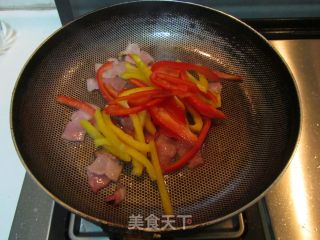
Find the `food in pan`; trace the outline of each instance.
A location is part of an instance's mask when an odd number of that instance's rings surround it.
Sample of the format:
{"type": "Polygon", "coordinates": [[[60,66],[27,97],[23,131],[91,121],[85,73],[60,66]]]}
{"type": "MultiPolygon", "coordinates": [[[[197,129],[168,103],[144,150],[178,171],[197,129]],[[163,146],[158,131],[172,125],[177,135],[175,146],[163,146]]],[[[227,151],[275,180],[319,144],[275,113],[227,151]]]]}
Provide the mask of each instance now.
{"type": "MultiPolygon", "coordinates": [[[[204,66],[177,61],[155,61],[151,55],[143,50],[136,44],[129,44],[125,50],[119,54],[119,58],[112,58],[102,64],[96,64],[96,77],[87,79],[87,88],[88,92],[99,90],[106,101],[106,106],[98,106],[71,97],[60,95],[55,98],[58,102],[78,109],[72,115],[62,134],[62,138],[72,141],[84,141],[85,132],[90,136],[99,150],[95,153],[95,161],[87,168],[88,182],[93,192],[97,192],[107,186],[112,181],[117,183],[123,168],[123,164],[132,164],[132,175],[141,176],[145,170],[152,181],[157,181],[165,214],[172,214],[172,208],[163,178],[163,174],[171,173],[185,167],[194,168],[205,163],[201,155],[201,148],[211,125],[211,119],[225,119],[225,114],[217,108],[221,108],[221,80],[240,80],[239,76],[233,75],[210,69],[204,66]]],[[[125,197],[126,191],[125,186],[119,185],[114,194],[106,197],[106,201],[112,201],[118,205],[125,197]]]]}

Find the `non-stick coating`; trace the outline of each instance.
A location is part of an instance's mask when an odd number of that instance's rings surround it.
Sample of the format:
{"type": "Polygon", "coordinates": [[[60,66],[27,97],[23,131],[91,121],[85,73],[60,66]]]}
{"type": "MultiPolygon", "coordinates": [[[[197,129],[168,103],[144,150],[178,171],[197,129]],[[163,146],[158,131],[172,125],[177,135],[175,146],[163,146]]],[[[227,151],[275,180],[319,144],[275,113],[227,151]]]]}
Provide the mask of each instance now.
{"type": "MultiPolygon", "coordinates": [[[[223,81],[222,102],[222,109],[228,117],[224,120],[215,122],[209,133],[202,152],[206,164],[193,170],[185,169],[176,173],[164,176],[176,215],[192,215],[192,226],[220,219],[246,206],[262,194],[282,172],[289,160],[295,145],[299,130],[299,106],[296,92],[292,78],[285,65],[267,42],[252,30],[238,21],[217,11],[195,5],[173,2],[141,2],[120,5],[100,10],[65,26],[44,43],[35,53],[23,71],[15,90],[12,111],[12,123],[14,136],[18,150],[27,168],[40,184],[60,202],[87,217],[114,226],[127,227],[129,216],[141,214],[145,218],[152,213],[161,218],[162,212],[160,198],[156,185],[145,175],[139,178],[130,176],[130,166],[126,167],[120,181],[127,189],[126,200],[119,206],[115,207],[105,202],[104,197],[115,190],[115,183],[111,185],[97,194],[91,192],[87,183],[86,168],[94,159],[94,144],[88,136],[83,143],[68,142],[62,139],[61,134],[73,110],[55,102],[55,96],[62,94],[88,101],[102,107],[105,103],[98,92],[87,93],[85,80],[95,76],[94,65],[116,56],[129,43],[137,43],[158,60],[167,59],[184,61],[203,65],[231,73],[239,74],[244,81],[238,82],[223,81]]],[[[178,221],[174,224],[181,227],[182,222],[178,221]]]]}

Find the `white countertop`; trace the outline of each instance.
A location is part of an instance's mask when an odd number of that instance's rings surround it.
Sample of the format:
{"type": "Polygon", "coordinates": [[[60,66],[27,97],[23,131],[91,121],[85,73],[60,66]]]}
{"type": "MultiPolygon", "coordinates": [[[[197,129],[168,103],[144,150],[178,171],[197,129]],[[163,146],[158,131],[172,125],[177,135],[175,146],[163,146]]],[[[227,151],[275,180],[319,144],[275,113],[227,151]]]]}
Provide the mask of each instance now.
{"type": "Polygon", "coordinates": [[[56,10],[43,10],[41,11],[0,11],[0,19],[9,24],[16,32],[16,41],[8,51],[4,55],[0,55],[0,70],[1,74],[0,81],[0,136],[1,142],[0,153],[1,159],[0,190],[0,239],[8,239],[9,234],[24,177],[25,171],[16,152],[12,139],[10,131],[10,105],[12,92],[19,73],[29,57],[37,47],[43,41],[52,33],[61,26],[60,20],[56,10]]]}

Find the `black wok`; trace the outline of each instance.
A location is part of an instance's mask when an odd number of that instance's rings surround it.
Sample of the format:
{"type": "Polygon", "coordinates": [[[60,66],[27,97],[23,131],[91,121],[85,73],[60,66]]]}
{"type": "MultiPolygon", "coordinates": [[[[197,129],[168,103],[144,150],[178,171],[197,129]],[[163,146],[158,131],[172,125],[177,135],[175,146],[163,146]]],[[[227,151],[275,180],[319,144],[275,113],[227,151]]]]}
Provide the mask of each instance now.
{"type": "MultiPolygon", "coordinates": [[[[60,137],[65,125],[68,121],[72,110],[55,102],[55,96],[61,94],[70,96],[103,106],[104,101],[98,92],[88,93],[85,86],[87,78],[94,76],[94,64],[115,56],[130,42],[137,43],[157,60],[168,59],[196,63],[242,76],[243,82],[223,82],[222,109],[227,116],[226,120],[215,122],[207,138],[202,153],[206,162],[204,166],[191,170],[186,169],[167,176],[166,181],[176,215],[192,215],[192,223],[185,227],[189,229],[214,223],[238,213],[259,200],[286,168],[295,146],[299,131],[300,121],[299,103],[293,79],[284,62],[263,37],[239,20],[215,10],[192,4],[177,2],[152,2],[148,1],[117,5],[97,11],[66,25],[51,36],[36,51],[25,66],[19,78],[13,94],[11,118],[12,132],[18,152],[27,171],[42,188],[55,200],[70,210],[86,218],[112,227],[127,228],[130,215],[140,214],[144,217],[154,214],[161,217],[162,211],[158,190],[145,174],[141,179],[129,175],[130,167],[126,167],[120,181],[128,190],[126,199],[118,208],[105,203],[104,196],[113,192],[115,185],[96,194],[92,193],[87,185],[86,168],[93,160],[94,145],[89,137],[82,143],[67,142],[60,137]]],[[[174,225],[180,230],[183,223],[179,220],[174,225]]]]}

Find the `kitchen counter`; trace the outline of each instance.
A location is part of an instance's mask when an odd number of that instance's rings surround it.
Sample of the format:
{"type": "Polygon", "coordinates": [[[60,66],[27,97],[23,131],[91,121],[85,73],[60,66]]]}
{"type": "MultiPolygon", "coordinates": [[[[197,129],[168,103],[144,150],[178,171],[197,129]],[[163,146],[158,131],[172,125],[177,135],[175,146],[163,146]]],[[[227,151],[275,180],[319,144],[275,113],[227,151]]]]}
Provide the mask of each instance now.
{"type": "Polygon", "coordinates": [[[25,173],[25,171],[19,159],[13,144],[10,131],[10,121],[9,117],[11,96],[15,83],[22,68],[33,51],[38,47],[40,43],[61,26],[60,20],[56,10],[45,10],[41,11],[0,11],[0,19],[9,24],[16,32],[16,40],[9,50],[4,54],[0,56],[0,70],[1,74],[0,81],[0,131],[1,145],[0,152],[1,160],[0,191],[0,232],[1,234],[0,239],[8,239],[9,234],[25,173]]]}

